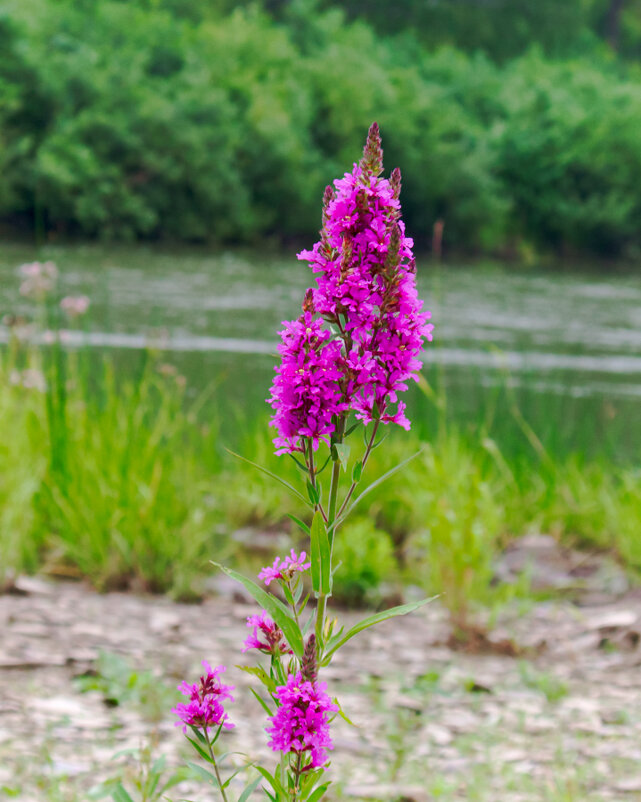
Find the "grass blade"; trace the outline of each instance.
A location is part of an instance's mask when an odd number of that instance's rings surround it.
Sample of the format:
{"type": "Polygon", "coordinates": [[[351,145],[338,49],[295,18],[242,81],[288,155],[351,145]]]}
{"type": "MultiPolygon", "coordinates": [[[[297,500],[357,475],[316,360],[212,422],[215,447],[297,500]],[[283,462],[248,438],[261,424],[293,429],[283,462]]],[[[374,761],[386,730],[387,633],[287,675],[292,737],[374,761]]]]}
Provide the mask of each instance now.
{"type": "Polygon", "coordinates": [[[434,600],[436,596],[415,602],[413,602],[391,608],[366,618],[354,626],[344,634],[339,634],[330,639],[327,645],[327,649],[324,655],[323,664],[326,665],[333,654],[347,642],[356,635],[368,628],[391,618],[407,614],[434,600]]]}
{"type": "Polygon", "coordinates": [[[228,453],[269,476],[286,488],[298,499],[308,505],[309,505],[309,501],[291,484],[266,468],[228,449],[225,449],[228,453]]]}

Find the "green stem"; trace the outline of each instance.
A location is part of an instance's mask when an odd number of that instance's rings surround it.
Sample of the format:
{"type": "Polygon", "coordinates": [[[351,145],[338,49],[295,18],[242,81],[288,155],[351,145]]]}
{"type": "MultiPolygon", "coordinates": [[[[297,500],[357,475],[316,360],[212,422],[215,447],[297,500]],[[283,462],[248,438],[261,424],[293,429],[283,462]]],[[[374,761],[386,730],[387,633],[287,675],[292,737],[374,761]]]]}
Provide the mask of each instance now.
{"type": "MultiPolygon", "coordinates": [[[[294,616],[294,619],[299,629],[301,629],[298,612],[296,603],[292,604],[294,605],[290,605],[294,616]]],[[[286,584],[289,591],[294,600],[294,592],[291,585],[291,580],[288,580],[286,584]]]]}
{"type": "MultiPolygon", "coordinates": [[[[365,451],[362,462],[362,469],[364,469],[371,453],[378,429],[381,420],[376,420],[374,424],[373,430],[365,451]]],[[[355,490],[357,483],[353,481],[345,498],[338,512],[338,517],[340,517],[344,511],[355,490]]]]}
{"type": "MultiPolygon", "coordinates": [[[[312,443],[312,438],[307,438],[308,446],[308,454],[305,450],[305,457],[311,484],[314,489],[317,488],[315,464],[312,443]]],[[[315,507],[315,511],[319,511],[325,523],[327,524],[328,520],[327,514],[325,512],[320,501],[315,507]]]]}
{"type": "Polygon", "coordinates": [[[214,754],[213,747],[209,738],[209,733],[205,727],[204,732],[205,738],[211,758],[215,773],[224,802],[228,802],[223,785],[222,778],[221,778],[214,754]]]}
{"type": "Polygon", "coordinates": [[[297,752],[297,761],[296,766],[292,770],[295,775],[295,781],[293,798],[292,802],[296,802],[298,796],[300,791],[300,782],[301,768],[302,756],[301,752],[297,752]]]}
{"type": "MultiPolygon", "coordinates": [[[[333,542],[335,534],[335,527],[337,500],[341,465],[339,460],[335,459],[333,465],[331,478],[327,519],[327,528],[330,550],[330,556],[333,550],[333,542]]],[[[315,628],[316,639],[319,650],[322,648],[323,641],[322,637],[323,633],[325,617],[327,596],[322,593],[319,597],[317,606],[315,628]]],[[[335,442],[341,443],[342,441],[345,429],[346,418],[343,414],[340,418],[337,426],[335,442]]]]}

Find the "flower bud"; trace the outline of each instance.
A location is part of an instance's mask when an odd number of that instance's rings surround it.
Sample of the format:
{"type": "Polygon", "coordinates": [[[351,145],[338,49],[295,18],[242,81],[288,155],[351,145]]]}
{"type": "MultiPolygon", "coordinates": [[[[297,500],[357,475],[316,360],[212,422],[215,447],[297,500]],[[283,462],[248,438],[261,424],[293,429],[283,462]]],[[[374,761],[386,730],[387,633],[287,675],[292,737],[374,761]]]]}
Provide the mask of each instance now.
{"type": "Polygon", "coordinates": [[[304,299],[302,304],[302,308],[303,312],[309,312],[314,315],[315,309],[313,295],[313,289],[309,287],[305,294],[304,299]]]}
{"type": "Polygon", "coordinates": [[[332,186],[328,185],[325,189],[323,197],[322,222],[323,220],[323,226],[328,218],[328,210],[330,203],[334,200],[335,196],[335,192],[332,186]]]}
{"type": "Polygon", "coordinates": [[[378,123],[374,121],[369,130],[360,165],[365,179],[372,177],[377,177],[383,172],[383,152],[378,123]]]}
{"type": "Polygon", "coordinates": [[[348,234],[344,234],[342,241],[342,250],[340,268],[340,274],[339,283],[343,283],[345,280],[350,270],[353,252],[353,242],[351,238],[348,234]]]}
{"type": "Polygon", "coordinates": [[[385,274],[388,279],[392,279],[400,262],[399,256],[401,239],[400,227],[396,221],[393,225],[390,237],[390,241],[385,262],[385,274]]]}
{"type": "Polygon", "coordinates": [[[397,167],[392,171],[390,178],[390,185],[393,191],[393,196],[397,201],[400,197],[401,185],[401,170],[397,167]]]}
{"type": "Polygon", "coordinates": [[[316,641],[315,634],[312,633],[309,637],[305,647],[301,667],[301,672],[304,679],[314,683],[317,677],[317,664],[316,641]]]}

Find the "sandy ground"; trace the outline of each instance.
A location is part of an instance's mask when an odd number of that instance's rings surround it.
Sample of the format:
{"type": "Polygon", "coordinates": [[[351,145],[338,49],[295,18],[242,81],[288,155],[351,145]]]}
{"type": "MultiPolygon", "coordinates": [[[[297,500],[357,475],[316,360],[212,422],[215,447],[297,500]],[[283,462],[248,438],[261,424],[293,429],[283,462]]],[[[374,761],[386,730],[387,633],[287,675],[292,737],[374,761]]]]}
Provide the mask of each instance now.
{"type": "MultiPolygon", "coordinates": [[[[522,646],[537,649],[526,657],[466,654],[447,648],[447,618],[438,602],[359,635],[322,675],[356,727],[338,719],[333,726],[335,746],[330,770],[335,797],[430,800],[480,800],[484,802],[641,800],[641,595],[629,591],[616,599],[598,596],[595,604],[580,607],[568,602],[545,602],[502,614],[492,637],[497,641],[508,636],[522,646]]],[[[0,597],[0,797],[31,802],[90,799],[89,790],[102,780],[122,775],[131,790],[139,763],[134,756],[114,754],[151,745],[154,757],[165,755],[170,768],[183,762],[187,752],[181,732],[173,726],[171,689],[183,678],[195,679],[202,659],[229,666],[226,679],[236,685],[236,701],[228,710],[237,727],[224,737],[224,747],[275,760],[266,745],[264,715],[248,690],[254,679],[233,666],[241,662],[240,645],[247,633],[245,618],[257,609],[244,598],[217,598],[198,605],[175,604],[168,599],[121,594],[98,595],[81,584],[22,580],[21,592],[0,597]],[[100,652],[125,657],[131,669],[117,671],[110,689],[83,691],[77,677],[95,669],[100,652]],[[104,698],[111,695],[120,704],[109,706],[104,698]],[[151,669],[156,680],[141,673],[151,669]]],[[[189,781],[167,793],[170,799],[215,799],[213,790],[189,781]]],[[[353,621],[359,616],[340,613],[342,620],[353,621]]]]}

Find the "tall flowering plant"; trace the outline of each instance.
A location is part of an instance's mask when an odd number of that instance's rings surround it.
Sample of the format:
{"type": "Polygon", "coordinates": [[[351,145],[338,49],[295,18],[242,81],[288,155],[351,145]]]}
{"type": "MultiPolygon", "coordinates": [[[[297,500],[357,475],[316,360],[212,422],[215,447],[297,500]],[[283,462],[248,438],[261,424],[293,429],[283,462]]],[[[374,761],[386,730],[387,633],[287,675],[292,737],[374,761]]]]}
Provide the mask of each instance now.
{"type": "MultiPolygon", "coordinates": [[[[293,552],[260,571],[258,583],[223,566],[218,567],[245,586],[262,610],[247,621],[250,632],[241,651],[262,654],[265,666],[242,666],[262,683],[262,692],[252,690],[264,713],[267,745],[281,757],[273,770],[256,764],[258,777],[240,793],[239,802],[245,802],[261,781],[271,802],[319,802],[330,784],[324,778],[332,748],[331,723],[343,710],[319,677],[339,649],[359,632],[381,621],[413,611],[428,600],[395,607],[364,619],[347,631],[327,615],[333,575],[332,551],[340,526],[360,499],[404,463],[357,492],[373,449],[378,445],[381,427],[390,424],[411,427],[400,395],[417,376],[424,340],[431,340],[432,324],[417,295],[412,240],[406,236],[400,208],[401,173],[396,168],[389,179],[382,178],[383,154],[377,123],[371,125],[361,161],[324,192],[321,237],[311,250],[301,252],[298,258],[310,264],[315,281],[304,296],[301,316],[282,325],[280,359],[269,397],[277,453],[291,455],[306,477],[303,492],[271,473],[310,508],[309,522],[290,516],[309,540],[309,554],[293,552]],[[350,458],[350,438],[359,428],[364,436],[362,450],[350,458]],[[270,592],[275,585],[281,593],[270,592]]],[[[197,752],[215,768],[211,776],[226,802],[230,779],[222,780],[214,748],[221,731],[232,725],[222,707],[232,688],[220,682],[221,666],[214,670],[205,664],[206,671],[197,684],[179,686],[189,701],[174,709],[197,752]]]]}

